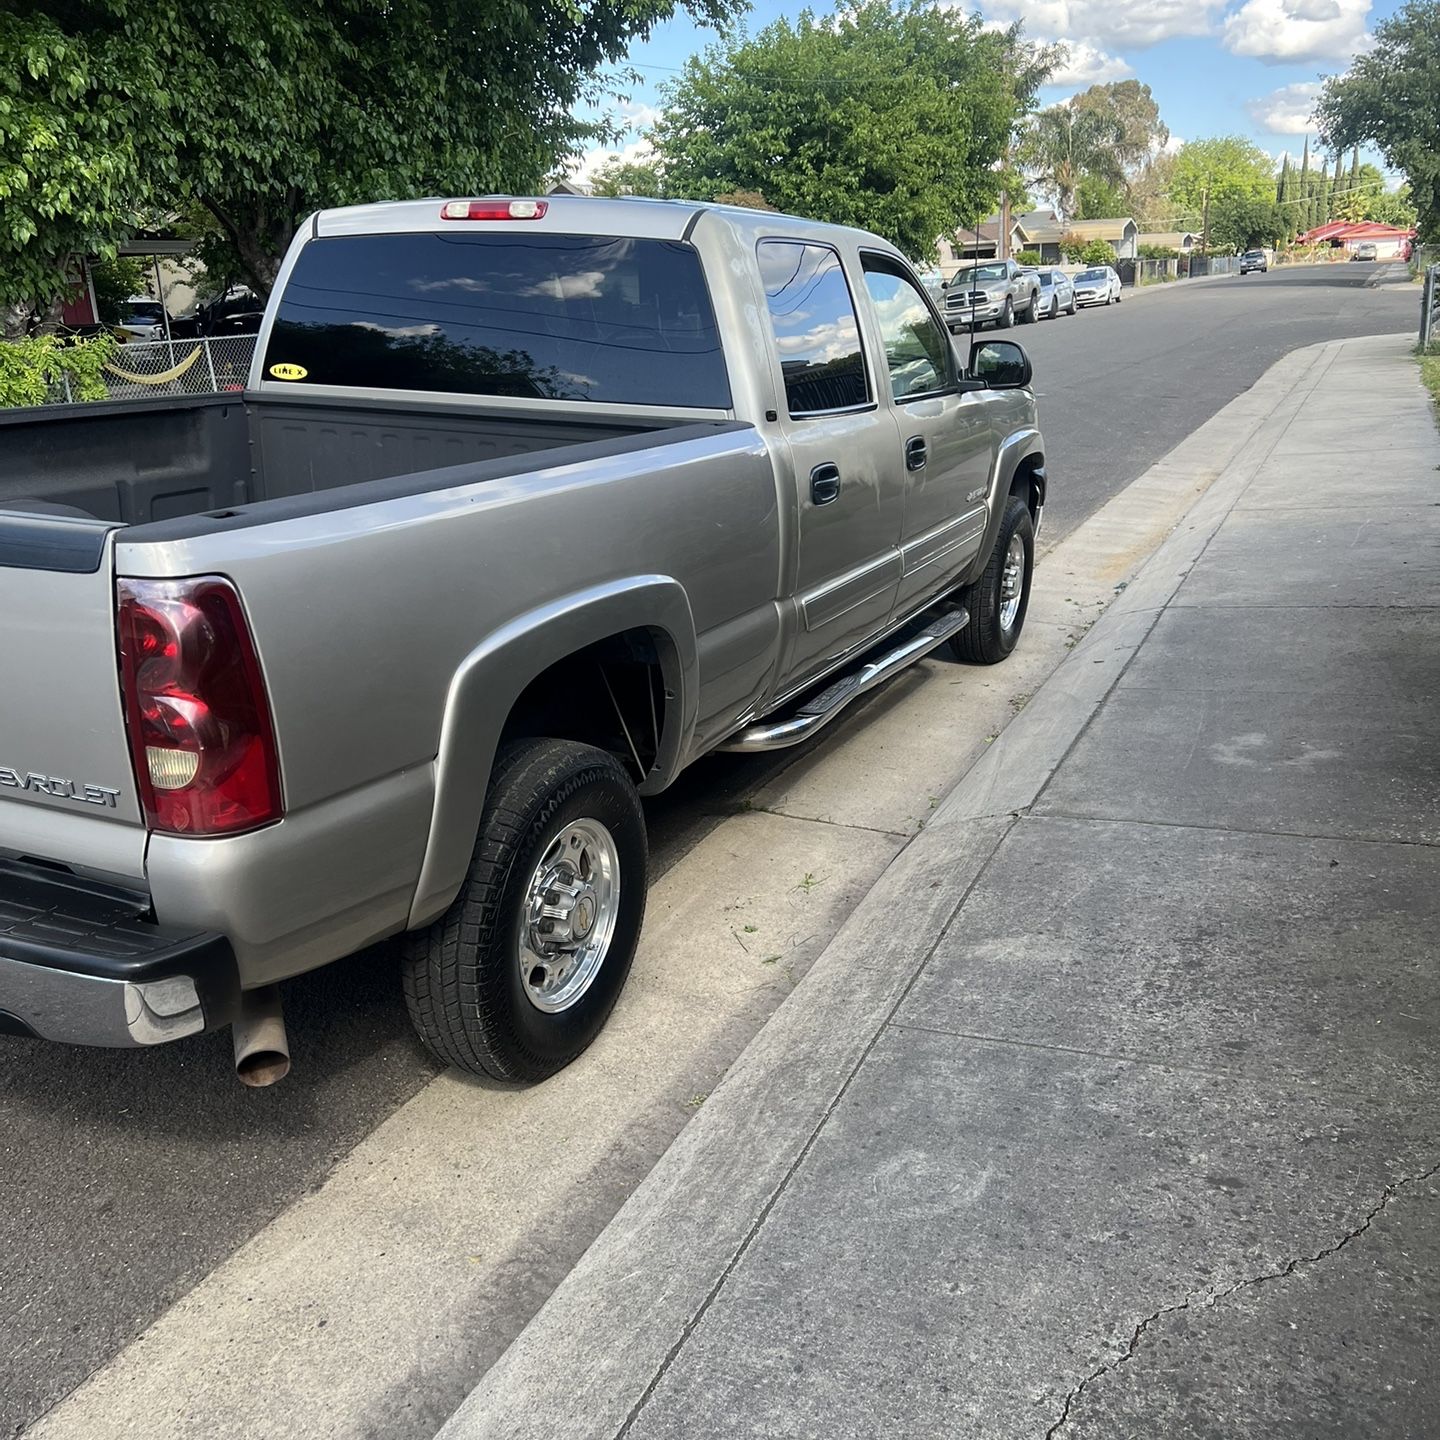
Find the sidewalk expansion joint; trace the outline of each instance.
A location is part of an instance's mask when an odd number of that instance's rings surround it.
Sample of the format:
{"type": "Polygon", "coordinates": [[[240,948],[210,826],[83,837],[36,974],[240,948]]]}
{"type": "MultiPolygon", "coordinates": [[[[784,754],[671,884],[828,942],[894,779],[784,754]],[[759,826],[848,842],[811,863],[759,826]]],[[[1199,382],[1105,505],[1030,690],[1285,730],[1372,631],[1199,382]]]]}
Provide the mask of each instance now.
{"type": "Polygon", "coordinates": [[[1289,830],[1256,828],[1247,826],[1109,815],[1085,814],[1051,809],[1037,815],[1027,810],[1021,818],[1043,822],[1053,820],[1074,821],[1111,825],[1131,825],[1263,838],[1301,839],[1309,841],[1348,844],[1413,847],[1423,849],[1437,848],[1438,841],[1390,836],[1304,832],[1289,830]]]}
{"type": "Polygon", "coordinates": [[[915,832],[898,831],[878,826],[795,813],[751,803],[738,810],[713,812],[713,818],[724,820],[739,815],[749,814],[766,815],[798,822],[880,835],[887,838],[905,841],[912,839],[915,832]]]}
{"type": "Polygon", "coordinates": [[[1406,1188],[1430,1180],[1440,1173],[1440,1162],[1419,1174],[1403,1177],[1385,1187],[1379,1200],[1355,1227],[1343,1234],[1338,1241],[1311,1254],[1293,1258],[1276,1269],[1237,1281],[1225,1287],[1188,1296],[1178,1303],[1162,1307],[1142,1319],[1135,1327],[1124,1351],[1113,1360],[1100,1365],[1083,1378],[1065,1396],[1061,1416],[1046,1430],[1044,1440],[1055,1440],[1069,1423],[1073,1408],[1087,1388],[1132,1359],[1149,1329],[1170,1315],[1193,1309],[1209,1309],[1239,1292],[1291,1276],[1301,1268],[1317,1264],[1335,1255],[1368,1231],[1373,1223],[1406,1188]]]}
{"type": "Polygon", "coordinates": [[[788,1167],[746,1231],[737,1248],[668,1351],[612,1439],[624,1440],[670,1369],[748,1251],[815,1144],[880,1039],[922,975],[993,862],[1014,827],[1010,826],[1000,833],[895,1000],[874,1031],[788,1167]]]}

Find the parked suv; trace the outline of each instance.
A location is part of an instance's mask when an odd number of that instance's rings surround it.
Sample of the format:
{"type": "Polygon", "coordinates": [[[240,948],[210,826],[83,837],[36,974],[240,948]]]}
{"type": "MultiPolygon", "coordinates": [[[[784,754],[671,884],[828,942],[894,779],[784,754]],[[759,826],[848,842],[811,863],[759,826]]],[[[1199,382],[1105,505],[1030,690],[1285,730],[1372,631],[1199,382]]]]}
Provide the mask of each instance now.
{"type": "Polygon", "coordinates": [[[1372,262],[1378,260],[1378,250],[1375,242],[1359,242],[1354,248],[1351,257],[1352,261],[1368,261],[1372,262]]]}

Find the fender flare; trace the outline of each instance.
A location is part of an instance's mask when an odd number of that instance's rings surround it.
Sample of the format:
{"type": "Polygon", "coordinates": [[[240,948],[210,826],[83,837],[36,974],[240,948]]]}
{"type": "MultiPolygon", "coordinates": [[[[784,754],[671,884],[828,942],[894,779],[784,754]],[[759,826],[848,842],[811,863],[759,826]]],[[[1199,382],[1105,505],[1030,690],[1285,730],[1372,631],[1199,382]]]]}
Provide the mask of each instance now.
{"type": "Polygon", "coordinates": [[[497,746],[512,708],[530,683],[567,655],[622,631],[644,628],[655,631],[668,702],[655,769],[640,788],[647,793],[664,788],[678,770],[693,731],[698,707],[698,663],[695,627],[687,595],[677,580],[664,575],[644,575],[611,582],[559,598],[524,614],[487,636],[457,667],[447,694],[435,767],[434,803],[428,839],[407,924],[409,930],[425,925],[443,913],[457,894],[469,867],[497,746]]]}
{"type": "Polygon", "coordinates": [[[1005,500],[1016,473],[1023,462],[1032,457],[1038,457],[1043,465],[1044,451],[1043,437],[1037,427],[1029,426],[1008,434],[998,449],[993,469],[990,493],[990,515],[980,548],[968,571],[959,582],[961,586],[971,584],[983,573],[995,544],[1005,510],[1005,500]]]}

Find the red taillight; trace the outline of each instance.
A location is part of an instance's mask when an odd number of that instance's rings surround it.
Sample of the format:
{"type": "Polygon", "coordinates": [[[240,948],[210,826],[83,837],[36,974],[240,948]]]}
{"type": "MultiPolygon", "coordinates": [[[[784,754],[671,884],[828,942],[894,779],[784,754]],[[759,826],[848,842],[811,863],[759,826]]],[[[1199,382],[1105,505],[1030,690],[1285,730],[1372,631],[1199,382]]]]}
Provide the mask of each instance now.
{"type": "Polygon", "coordinates": [[[446,202],[441,209],[440,218],[447,220],[473,220],[488,221],[542,219],[547,212],[548,202],[544,200],[502,200],[459,200],[446,202]]]}
{"type": "Polygon", "coordinates": [[[123,696],[139,793],[151,828],[186,835],[227,835],[275,821],[283,814],[277,754],[264,684],[249,628],[234,587],[222,577],[208,576],[177,580],[121,579],[118,583],[118,627],[123,696]]]}

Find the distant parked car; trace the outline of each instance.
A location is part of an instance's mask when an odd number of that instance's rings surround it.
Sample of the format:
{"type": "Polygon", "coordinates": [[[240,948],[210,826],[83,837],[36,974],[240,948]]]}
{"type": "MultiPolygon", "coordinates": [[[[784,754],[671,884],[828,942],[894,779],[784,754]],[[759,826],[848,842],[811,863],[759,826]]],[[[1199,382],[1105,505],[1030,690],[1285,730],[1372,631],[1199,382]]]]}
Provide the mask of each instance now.
{"type": "Polygon", "coordinates": [[[1365,261],[1374,262],[1379,258],[1376,242],[1359,242],[1353,249],[1351,256],[1351,261],[1365,261]]]}
{"type": "Polygon", "coordinates": [[[1012,258],[967,266],[957,271],[946,285],[945,316],[949,330],[955,334],[984,325],[1008,328],[1017,321],[1030,324],[1039,317],[1039,283],[1034,272],[1021,266],[1012,258]]]}
{"type": "Polygon", "coordinates": [[[120,305],[118,319],[112,330],[122,342],[139,342],[162,341],[166,338],[165,312],[162,303],[145,296],[132,296],[120,305]]]}
{"type": "Polygon", "coordinates": [[[1062,312],[1073,316],[1077,311],[1077,302],[1074,287],[1070,277],[1060,270],[1043,269],[1036,271],[1040,286],[1039,314],[1041,318],[1054,318],[1062,312]]]}
{"type": "Polygon", "coordinates": [[[1268,273],[1268,256],[1265,251],[1256,249],[1244,252],[1240,258],[1239,272],[1242,276],[1256,270],[1262,273],[1268,273]]]}
{"type": "Polygon", "coordinates": [[[1118,273],[1111,266],[1097,266],[1082,271],[1073,278],[1073,290],[1076,303],[1081,306],[1106,305],[1120,302],[1122,285],[1118,273]]]}
{"type": "Polygon", "coordinates": [[[199,307],[199,330],[206,335],[258,334],[266,303],[246,286],[236,285],[229,288],[217,299],[199,307]]]}

